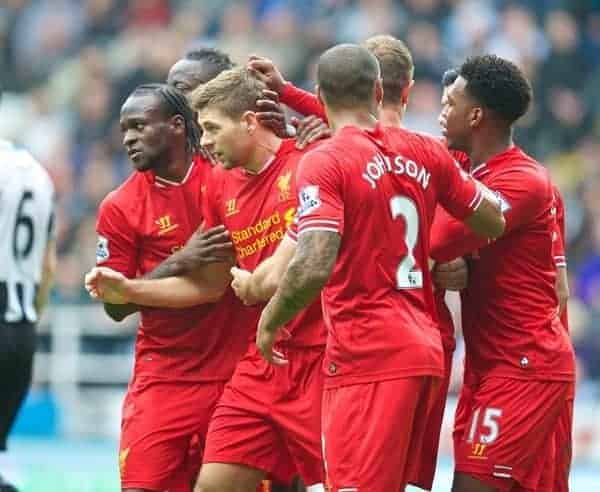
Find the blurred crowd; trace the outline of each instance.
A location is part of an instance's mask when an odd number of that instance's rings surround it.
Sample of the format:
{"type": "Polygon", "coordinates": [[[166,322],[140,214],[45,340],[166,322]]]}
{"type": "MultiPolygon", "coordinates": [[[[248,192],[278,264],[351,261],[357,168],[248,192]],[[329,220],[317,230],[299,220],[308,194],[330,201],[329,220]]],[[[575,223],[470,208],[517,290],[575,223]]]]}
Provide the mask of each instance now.
{"type": "Polygon", "coordinates": [[[58,191],[58,232],[60,259],[54,302],[87,303],[89,298],[82,288],[83,273],[94,263],[96,209],[101,199],[127,176],[131,168],[122,149],[118,121],[120,106],[130,91],[139,83],[164,80],[170,66],[188,50],[203,46],[219,47],[241,64],[251,52],[272,57],[287,78],[308,89],[313,89],[315,60],[323,50],[338,42],[359,42],[376,33],[390,33],[408,42],[416,65],[415,81],[405,125],[413,129],[437,134],[441,74],[471,54],[491,52],[510,58],[524,68],[534,85],[535,105],[519,125],[516,141],[549,167],[566,201],[568,254],[572,299],[570,306],[571,326],[577,349],[581,382],[591,392],[599,391],[600,374],[600,100],[593,87],[600,88],[600,0],[522,0],[518,2],[494,0],[4,0],[0,3],[0,81],[6,90],[0,109],[0,136],[22,143],[50,170],[58,191]]]}

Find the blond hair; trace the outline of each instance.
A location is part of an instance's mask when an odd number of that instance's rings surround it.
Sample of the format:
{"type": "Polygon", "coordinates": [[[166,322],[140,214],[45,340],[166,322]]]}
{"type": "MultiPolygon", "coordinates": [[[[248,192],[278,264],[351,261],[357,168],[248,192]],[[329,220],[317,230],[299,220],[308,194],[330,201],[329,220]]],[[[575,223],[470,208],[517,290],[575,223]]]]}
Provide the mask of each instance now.
{"type": "Polygon", "coordinates": [[[395,104],[400,102],[402,90],[413,80],[414,66],[410,51],[404,42],[390,35],[376,35],[366,40],[363,44],[378,60],[380,67],[384,90],[384,103],[391,103],[395,104]]]}
{"type": "Polygon", "coordinates": [[[254,76],[244,67],[237,67],[222,72],[216,77],[193,91],[190,97],[192,108],[197,111],[201,111],[207,107],[216,108],[231,118],[239,118],[247,111],[256,111],[256,101],[262,97],[262,92],[267,86],[254,76]]]}

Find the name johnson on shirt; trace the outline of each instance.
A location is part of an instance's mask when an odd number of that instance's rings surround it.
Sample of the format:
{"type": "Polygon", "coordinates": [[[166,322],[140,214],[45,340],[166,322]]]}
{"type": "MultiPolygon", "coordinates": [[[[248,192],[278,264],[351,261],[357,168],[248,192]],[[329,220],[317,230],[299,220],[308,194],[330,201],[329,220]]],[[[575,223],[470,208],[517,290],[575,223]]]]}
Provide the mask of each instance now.
{"type": "Polygon", "coordinates": [[[397,175],[401,175],[405,174],[414,179],[421,185],[423,189],[427,189],[431,175],[424,166],[411,160],[398,155],[392,158],[377,152],[370,161],[366,164],[362,177],[368,182],[372,189],[375,189],[378,180],[388,173],[393,173],[397,175]]]}

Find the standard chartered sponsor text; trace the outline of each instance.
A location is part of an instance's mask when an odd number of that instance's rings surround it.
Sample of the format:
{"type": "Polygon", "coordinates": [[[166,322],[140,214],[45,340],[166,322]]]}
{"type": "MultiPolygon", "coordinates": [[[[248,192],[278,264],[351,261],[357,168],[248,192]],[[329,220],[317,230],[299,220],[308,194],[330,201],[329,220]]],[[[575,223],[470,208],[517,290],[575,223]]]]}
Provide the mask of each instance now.
{"type": "Polygon", "coordinates": [[[241,259],[254,254],[266,247],[272,244],[276,244],[283,239],[285,232],[285,228],[282,222],[281,214],[277,211],[267,217],[261,219],[254,224],[242,229],[233,231],[231,236],[237,250],[239,259],[241,259]],[[246,243],[255,238],[250,244],[246,243]]]}

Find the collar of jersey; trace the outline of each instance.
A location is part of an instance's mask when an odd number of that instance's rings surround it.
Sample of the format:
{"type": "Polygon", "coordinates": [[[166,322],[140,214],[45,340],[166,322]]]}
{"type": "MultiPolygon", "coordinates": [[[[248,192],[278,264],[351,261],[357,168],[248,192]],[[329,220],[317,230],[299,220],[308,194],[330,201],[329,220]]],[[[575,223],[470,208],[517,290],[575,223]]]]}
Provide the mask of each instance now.
{"type": "Polygon", "coordinates": [[[154,180],[154,184],[159,187],[181,186],[186,183],[190,176],[195,165],[195,161],[193,159],[185,176],[181,182],[177,182],[166,179],[158,176],[152,173],[154,180]]]}
{"type": "Polygon", "coordinates": [[[487,161],[482,163],[477,166],[471,171],[471,175],[475,178],[480,178],[489,173],[491,168],[499,164],[506,163],[507,157],[511,157],[521,152],[520,148],[514,144],[504,151],[494,156],[487,161]]]}

